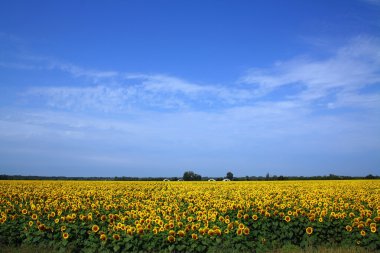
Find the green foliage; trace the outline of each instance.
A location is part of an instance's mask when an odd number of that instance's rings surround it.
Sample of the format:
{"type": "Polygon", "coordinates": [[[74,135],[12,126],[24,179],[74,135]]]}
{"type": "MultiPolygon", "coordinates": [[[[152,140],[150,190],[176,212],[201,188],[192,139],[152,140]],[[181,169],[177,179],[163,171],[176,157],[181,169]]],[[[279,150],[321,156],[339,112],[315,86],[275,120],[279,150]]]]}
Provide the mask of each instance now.
{"type": "Polygon", "coordinates": [[[183,176],[183,180],[186,181],[197,181],[201,180],[201,176],[197,174],[192,171],[188,171],[184,172],[183,176]]]}
{"type": "Polygon", "coordinates": [[[232,172],[227,172],[226,177],[227,179],[232,180],[233,180],[234,177],[232,172]]]}

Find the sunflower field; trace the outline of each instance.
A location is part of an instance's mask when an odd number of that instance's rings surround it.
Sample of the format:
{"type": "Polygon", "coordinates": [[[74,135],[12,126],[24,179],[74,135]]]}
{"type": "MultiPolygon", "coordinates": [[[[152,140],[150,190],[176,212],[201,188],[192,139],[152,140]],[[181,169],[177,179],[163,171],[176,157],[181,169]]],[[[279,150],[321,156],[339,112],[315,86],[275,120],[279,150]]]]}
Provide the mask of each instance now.
{"type": "Polygon", "coordinates": [[[380,180],[353,180],[351,181],[301,181],[267,182],[141,182],[91,181],[0,181],[0,245],[45,245],[62,251],[105,252],[205,252],[213,248],[260,252],[290,244],[305,248],[321,245],[359,246],[374,251],[380,250],[380,238],[378,228],[380,220],[380,180]]]}

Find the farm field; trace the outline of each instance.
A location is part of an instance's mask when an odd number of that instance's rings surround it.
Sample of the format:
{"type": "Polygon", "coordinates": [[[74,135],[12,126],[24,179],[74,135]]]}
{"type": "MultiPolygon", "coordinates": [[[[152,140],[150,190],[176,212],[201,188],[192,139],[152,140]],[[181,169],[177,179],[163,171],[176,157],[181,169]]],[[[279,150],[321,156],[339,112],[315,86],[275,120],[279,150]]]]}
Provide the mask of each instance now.
{"type": "Polygon", "coordinates": [[[219,249],[232,249],[244,252],[263,252],[288,246],[304,248],[317,247],[358,247],[371,251],[380,251],[380,238],[378,228],[380,221],[380,180],[353,180],[351,181],[295,181],[273,182],[121,182],[107,181],[0,181],[0,244],[11,246],[27,245],[44,246],[63,251],[108,252],[140,251],[147,252],[204,252],[219,249]]]}

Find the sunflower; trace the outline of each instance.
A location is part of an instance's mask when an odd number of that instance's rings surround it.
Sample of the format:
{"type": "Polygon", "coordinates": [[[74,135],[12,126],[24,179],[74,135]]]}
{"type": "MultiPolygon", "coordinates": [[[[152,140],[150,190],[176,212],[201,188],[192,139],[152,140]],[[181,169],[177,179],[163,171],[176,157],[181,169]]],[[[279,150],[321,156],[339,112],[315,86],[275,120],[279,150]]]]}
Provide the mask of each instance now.
{"type": "Polygon", "coordinates": [[[67,240],[69,238],[69,234],[65,232],[62,234],[63,239],[67,240]]]}
{"type": "Polygon", "coordinates": [[[23,215],[27,214],[27,210],[26,209],[22,209],[22,214],[25,214],[23,215]]]}
{"type": "Polygon", "coordinates": [[[376,226],[371,226],[370,230],[371,230],[372,233],[375,233],[377,230],[376,226]]]}
{"type": "Polygon", "coordinates": [[[33,226],[34,222],[33,221],[29,221],[29,226],[33,226]]]}
{"type": "Polygon", "coordinates": [[[38,217],[37,214],[32,214],[31,218],[34,220],[37,220],[38,217]]]}
{"type": "Polygon", "coordinates": [[[106,221],[107,218],[106,215],[102,215],[101,217],[101,221],[106,221]]]}
{"type": "Polygon", "coordinates": [[[243,230],[244,229],[239,228],[236,232],[236,234],[240,236],[241,234],[242,236],[243,230]]]}
{"type": "Polygon", "coordinates": [[[362,237],[366,236],[366,232],[363,230],[360,231],[361,236],[364,236],[362,237]]]}
{"type": "Polygon", "coordinates": [[[102,241],[106,241],[107,240],[107,236],[105,234],[101,234],[100,237],[101,242],[102,241]]]}
{"type": "Polygon", "coordinates": [[[248,235],[250,232],[250,230],[247,226],[246,229],[245,227],[243,231],[244,235],[248,235]]]}
{"type": "Polygon", "coordinates": [[[313,232],[313,228],[311,227],[307,227],[306,229],[306,233],[309,235],[311,235],[313,232]]]}
{"type": "Polygon", "coordinates": [[[207,232],[209,236],[211,236],[215,235],[215,231],[212,229],[211,229],[207,232]]]}
{"type": "Polygon", "coordinates": [[[348,225],[345,227],[348,232],[351,232],[352,231],[352,227],[348,225]]]}
{"type": "Polygon", "coordinates": [[[290,216],[285,216],[284,220],[287,222],[290,222],[291,220],[290,216]]]}
{"type": "Polygon", "coordinates": [[[255,222],[258,218],[258,217],[255,213],[252,217],[252,218],[255,222]]]}
{"type": "Polygon", "coordinates": [[[167,238],[168,241],[171,242],[175,242],[175,237],[171,235],[170,234],[167,238]]]}
{"type": "Polygon", "coordinates": [[[92,231],[95,233],[99,231],[99,226],[97,225],[93,225],[92,227],[92,231]]]}
{"type": "Polygon", "coordinates": [[[198,235],[194,233],[191,235],[193,240],[197,240],[198,239],[198,235]]]}
{"type": "Polygon", "coordinates": [[[120,240],[120,235],[118,234],[113,234],[113,239],[117,241],[120,240]]]}
{"type": "Polygon", "coordinates": [[[177,233],[180,237],[184,237],[185,236],[185,232],[183,230],[179,230],[177,233]]]}

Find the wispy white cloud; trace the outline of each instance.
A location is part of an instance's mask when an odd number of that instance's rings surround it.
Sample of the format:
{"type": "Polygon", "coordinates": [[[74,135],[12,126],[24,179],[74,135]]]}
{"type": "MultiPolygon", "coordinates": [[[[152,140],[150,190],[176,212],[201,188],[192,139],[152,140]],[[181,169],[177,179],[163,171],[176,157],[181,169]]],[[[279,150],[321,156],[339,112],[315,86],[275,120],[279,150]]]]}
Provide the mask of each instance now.
{"type": "Polygon", "coordinates": [[[328,103],[328,107],[331,109],[339,108],[362,109],[366,109],[379,110],[380,108],[380,91],[379,93],[371,94],[358,94],[354,92],[341,92],[336,96],[336,100],[328,103]]]}
{"type": "Polygon", "coordinates": [[[50,61],[48,64],[48,68],[55,69],[57,69],[71,74],[76,77],[84,77],[91,78],[95,81],[98,81],[102,79],[109,78],[113,78],[118,76],[120,74],[116,71],[105,71],[93,70],[82,68],[73,64],[62,63],[55,61],[50,61]]]}
{"type": "Polygon", "coordinates": [[[35,87],[28,90],[24,95],[28,97],[40,96],[46,103],[49,107],[73,110],[88,110],[88,109],[104,111],[114,111],[121,109],[128,97],[129,93],[127,89],[117,88],[98,85],[99,86],[77,87],[35,87]]]}
{"type": "Polygon", "coordinates": [[[109,85],[105,77],[101,84],[90,85],[79,87],[64,86],[54,87],[34,87],[29,89],[25,94],[27,96],[38,96],[44,100],[50,106],[58,108],[77,109],[92,109],[106,111],[115,111],[126,110],[132,107],[138,107],[161,109],[185,109],[201,104],[207,107],[211,107],[223,105],[234,105],[248,102],[254,97],[250,89],[246,89],[213,85],[203,85],[189,82],[182,79],[166,75],[137,75],[125,74],[121,75],[110,75],[110,78],[118,77],[116,84],[113,80],[109,85]]]}
{"type": "MultiPolygon", "coordinates": [[[[239,80],[238,84],[224,85],[195,83],[173,76],[161,74],[135,74],[113,70],[107,71],[87,69],[75,65],[44,58],[28,57],[28,61],[35,62],[36,64],[17,62],[0,64],[2,66],[25,69],[29,67],[50,70],[58,70],[66,73],[76,78],[84,78],[83,83],[80,87],[67,86],[33,87],[25,94],[33,96],[37,95],[51,107],[80,110],[89,109],[105,111],[115,111],[146,108],[151,109],[163,110],[192,109],[198,107],[215,109],[236,106],[254,105],[268,99],[286,102],[293,101],[304,102],[303,107],[322,99],[325,107],[330,109],[347,106],[355,107],[355,104],[347,104],[366,100],[367,96],[360,93],[361,89],[373,85],[378,85],[380,81],[380,38],[362,36],[353,39],[341,48],[337,48],[335,53],[328,58],[318,59],[302,56],[289,60],[276,62],[271,68],[262,69],[256,68],[249,71],[239,80]],[[288,93],[271,95],[286,86],[288,93]]],[[[378,95],[372,95],[370,99],[376,102],[378,95]]],[[[375,106],[375,103],[360,103],[362,107],[365,104],[375,106]]]]}
{"type": "Polygon", "coordinates": [[[380,42],[379,38],[359,37],[354,39],[347,45],[337,50],[336,54],[329,58],[321,60],[316,60],[305,57],[298,58],[288,61],[279,62],[269,69],[254,69],[241,79],[242,82],[251,85],[256,90],[258,95],[264,96],[285,85],[291,85],[300,87],[300,91],[294,95],[293,99],[299,99],[310,102],[314,100],[323,98],[332,94],[340,94],[341,97],[349,93],[355,93],[359,96],[358,90],[369,85],[377,85],[380,81],[380,42]]]}

